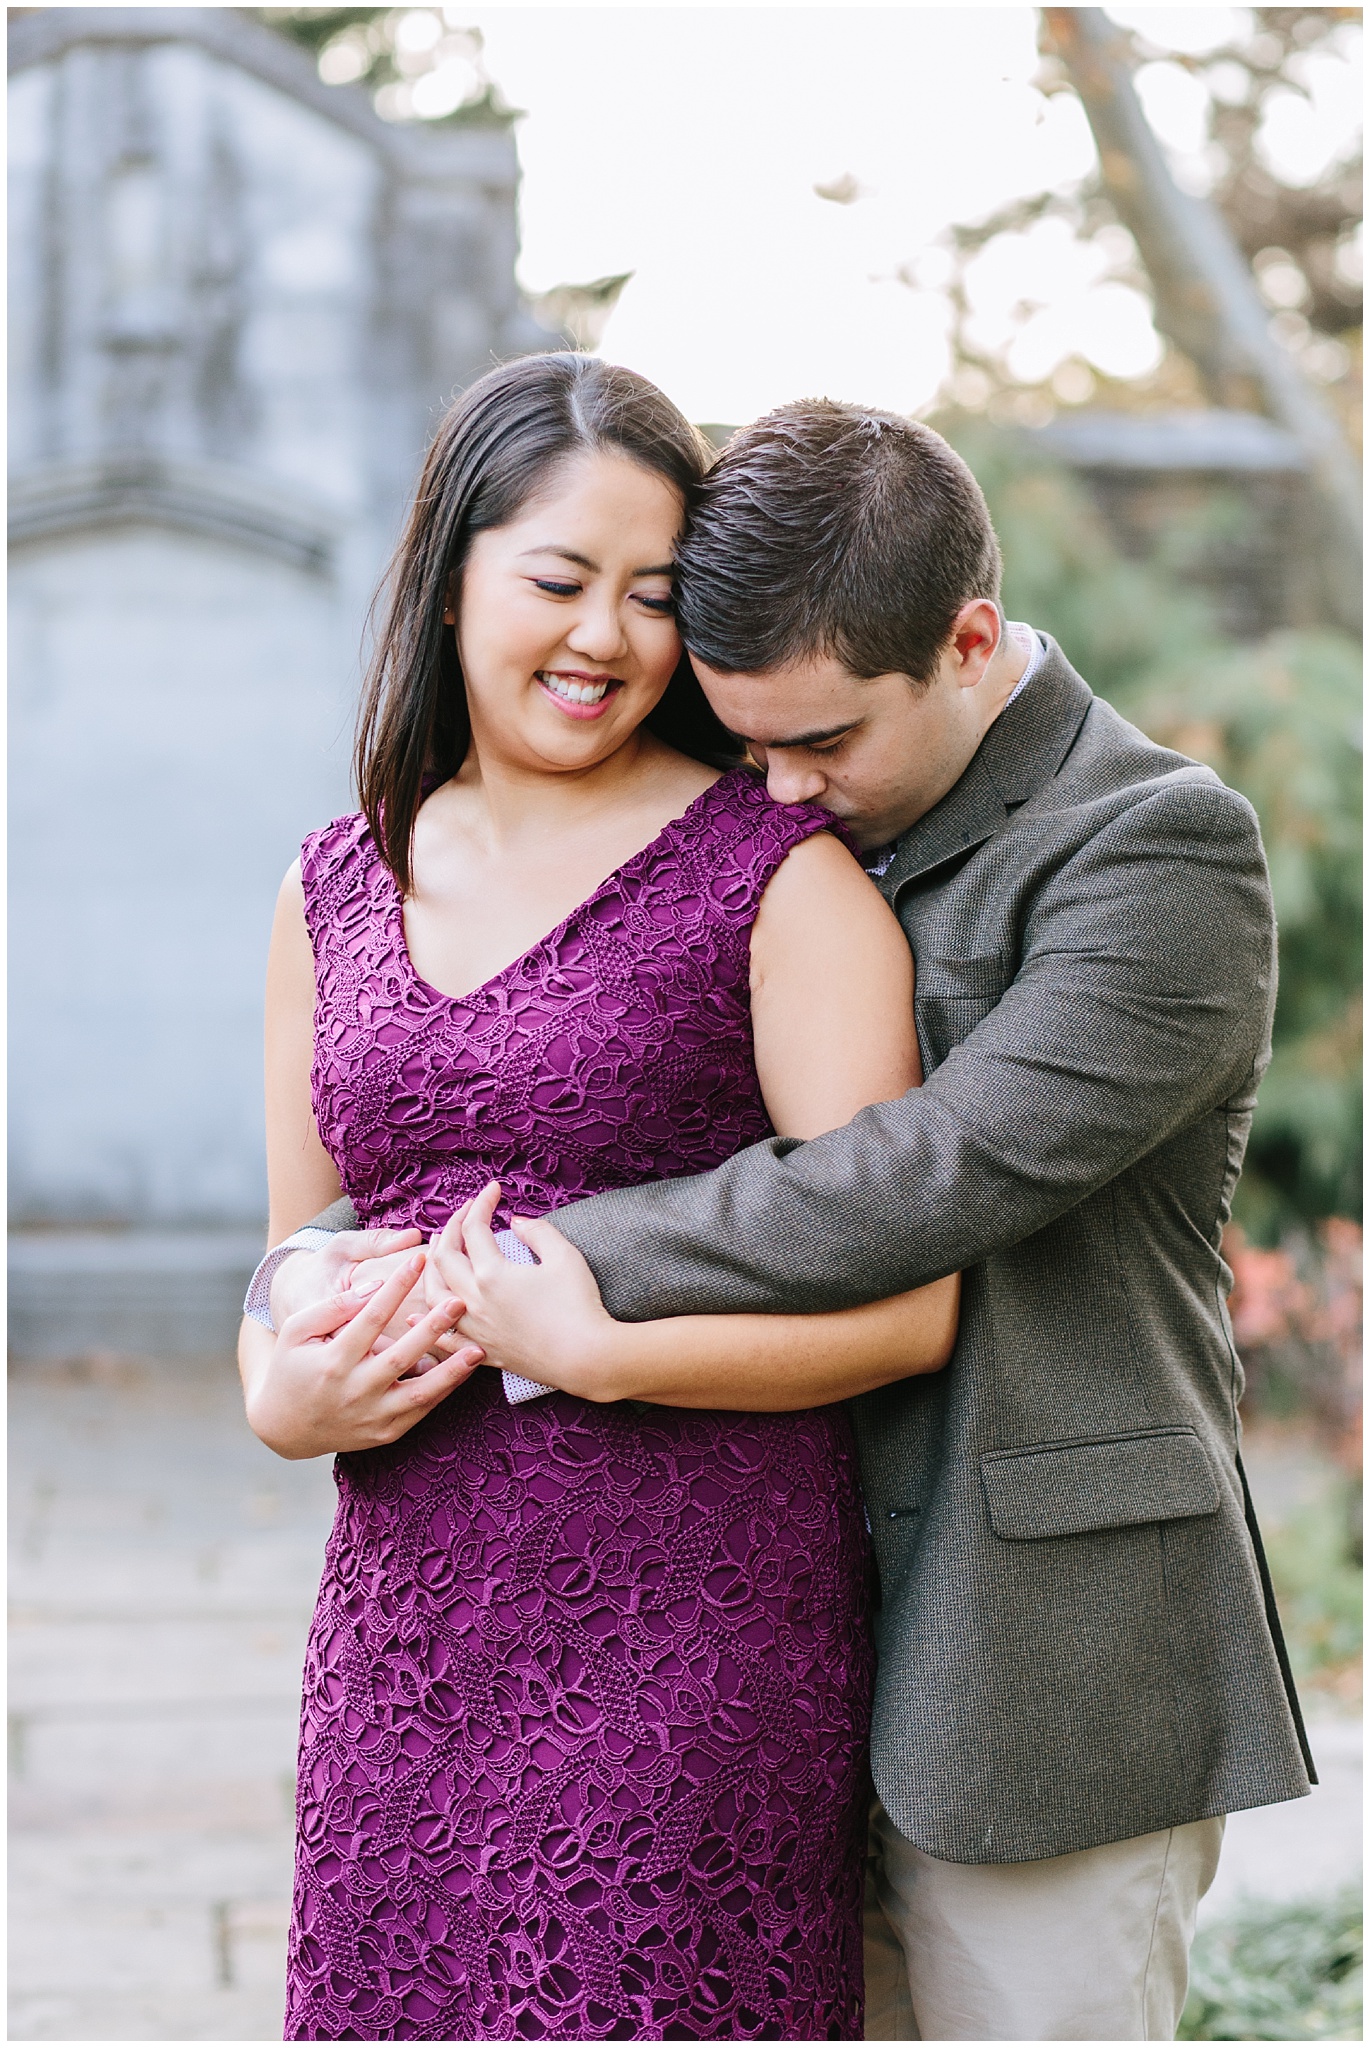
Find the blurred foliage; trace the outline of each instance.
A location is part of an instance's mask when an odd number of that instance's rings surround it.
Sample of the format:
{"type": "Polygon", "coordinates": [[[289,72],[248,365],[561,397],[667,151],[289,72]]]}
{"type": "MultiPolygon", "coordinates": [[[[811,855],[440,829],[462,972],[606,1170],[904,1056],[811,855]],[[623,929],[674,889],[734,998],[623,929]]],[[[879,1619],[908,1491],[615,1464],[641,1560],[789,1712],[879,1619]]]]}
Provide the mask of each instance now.
{"type": "Polygon", "coordinates": [[[508,126],[516,117],[484,69],[481,31],[461,23],[459,10],[423,7],[273,7],[252,9],[258,19],[308,50],[316,59],[325,83],[366,86],[382,118],[464,126],[508,126]]]}
{"type": "Polygon", "coordinates": [[[1262,1426],[1263,1458],[1304,1474],[1292,1491],[1274,1486],[1260,1508],[1267,1554],[1294,1671],[1302,1690],[1316,1692],[1342,1710],[1360,1703],[1363,1583],[1361,1380],[1362,1310],[1362,1231],[1346,1218],[1328,1218],[1314,1231],[1292,1230],[1274,1250],[1253,1246],[1238,1225],[1227,1230],[1222,1249],[1235,1274],[1230,1306],[1233,1333],[1246,1374],[1242,1419],[1262,1426]]]}
{"type": "MultiPolygon", "coordinates": [[[[1161,61],[1198,78],[1206,90],[1208,142],[1203,157],[1209,194],[1250,263],[1280,339],[1324,393],[1353,445],[1360,440],[1362,163],[1359,149],[1339,157],[1308,183],[1278,178],[1262,156],[1261,127],[1283,97],[1308,97],[1309,60],[1351,58],[1348,40],[1363,20],[1359,7],[1248,9],[1249,33],[1195,57],[1164,44],[1160,12],[1154,41],[1142,31],[1118,29],[1133,68],[1161,61]]],[[[1021,237],[1042,220],[1059,220],[1103,259],[1098,280],[1125,284],[1151,298],[1151,283],[1129,232],[1119,221],[1095,174],[1077,184],[1024,196],[976,222],[957,224],[943,238],[953,266],[945,289],[952,308],[952,369],[948,389],[958,404],[1027,425],[1042,425],[1056,407],[1091,402],[1124,411],[1205,403],[1193,366],[1170,344],[1153,374],[1124,382],[1108,378],[1080,355],[1064,360],[1041,385],[1026,383],[1009,369],[1012,337],[994,349],[977,344],[970,274],[979,253],[1002,236],[1021,237]]],[[[1034,83],[1045,96],[1074,91],[1065,66],[1047,51],[1034,83]]],[[[917,289],[924,267],[916,258],[899,274],[917,289]]],[[[1025,324],[1037,308],[1025,299],[1017,318],[1025,324]]]]}
{"type": "Polygon", "coordinates": [[[1361,1491],[1357,1481],[1339,1474],[1316,1498],[1278,1522],[1263,1518],[1263,1537],[1293,1672],[1306,1698],[1311,1690],[1353,1707],[1359,1698],[1363,1594],[1360,1525],[1361,1491]]]}
{"type": "Polygon", "coordinates": [[[1239,1225],[1228,1228],[1222,1249],[1235,1277],[1229,1305],[1234,1336],[1247,1375],[1243,1409],[1274,1420],[1299,1415],[1314,1426],[1322,1446],[1347,1472],[1358,1473],[1361,1465],[1362,1237],[1360,1226],[1344,1217],[1325,1218],[1314,1232],[1292,1229],[1277,1248],[1264,1249],[1250,1243],[1239,1225]]]}
{"type": "Polygon", "coordinates": [[[1004,604],[1009,616],[1024,619],[1053,634],[1093,688],[1117,702],[1152,673],[1163,672],[1198,644],[1210,649],[1219,643],[1211,607],[1202,593],[1176,581],[1163,566],[1125,558],[1088,488],[1021,435],[971,416],[955,415],[931,420],[965,458],[985,492],[1005,561],[1004,604]]]}
{"type": "Polygon", "coordinates": [[[1268,273],[1272,306],[1299,309],[1311,328],[1335,337],[1362,325],[1362,283],[1348,245],[1361,213],[1362,158],[1359,151],[1329,165],[1316,180],[1302,186],[1280,183],[1261,159],[1258,136],[1268,112],[1285,95],[1308,97],[1304,71],[1307,59],[1336,46],[1344,27],[1359,27],[1363,10],[1349,7],[1253,8],[1249,35],[1196,57],[1149,48],[1143,36],[1132,38],[1136,56],[1160,56],[1199,77],[1209,87],[1209,164],[1215,178],[1211,196],[1259,276],[1268,273]],[[1303,288],[1282,273],[1289,263],[1300,276],[1303,288]]]}
{"type": "Polygon", "coordinates": [[[1361,2038],[1363,1947],[1360,1895],[1357,1887],[1348,1887],[1329,1898],[1285,1902],[1251,1901],[1198,1934],[1192,1952],[1189,1996],[1176,2034],[1180,2040],[1288,2041],[1361,2038]]]}
{"type": "Polygon", "coordinates": [[[383,17],[390,10],[376,7],[281,7],[253,9],[259,19],[317,55],[321,49],[343,30],[354,27],[366,27],[383,17]]]}
{"type": "Polygon", "coordinates": [[[1305,1217],[1360,1213],[1361,866],[1360,658],[1354,642],[1329,634],[1284,632],[1257,646],[1196,649],[1114,697],[1122,710],[1152,736],[1205,762],[1250,799],[1262,821],[1279,926],[1280,978],[1273,1061],[1260,1089],[1259,1128],[1253,1129],[1251,1163],[1265,1187],[1246,1190],[1246,1218],[1267,1237],[1286,1211],[1305,1217]],[[1253,1204],[1261,1192],[1269,1214],[1259,1218],[1253,1204]]]}
{"type": "Polygon", "coordinates": [[[1272,1064],[1262,1085],[1237,1211],[1253,1237],[1269,1245],[1286,1229],[1332,1215],[1360,1215],[1361,699],[1359,647],[1332,632],[1284,631],[1252,646],[1224,637],[1203,591],[1184,581],[1180,568],[1209,538],[1200,529],[1231,516],[1223,498],[1172,528],[1150,560],[1126,559],[1087,487],[1015,432],[960,414],[936,422],[967,459],[985,491],[1005,555],[1005,610],[1053,634],[1089,683],[1152,737],[1206,763],[1251,801],[1260,818],[1270,864],[1280,938],[1280,982],[1272,1064]]]}

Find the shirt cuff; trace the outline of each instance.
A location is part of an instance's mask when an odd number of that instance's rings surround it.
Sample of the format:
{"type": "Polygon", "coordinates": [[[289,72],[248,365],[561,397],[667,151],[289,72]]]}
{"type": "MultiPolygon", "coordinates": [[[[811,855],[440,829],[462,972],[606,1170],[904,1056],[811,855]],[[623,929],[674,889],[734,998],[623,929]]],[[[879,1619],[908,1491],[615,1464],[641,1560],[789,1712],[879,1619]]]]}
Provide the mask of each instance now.
{"type": "Polygon", "coordinates": [[[318,1227],[306,1226],[270,1250],[255,1269],[248,1287],[243,1306],[243,1314],[271,1331],[275,1331],[270,1304],[270,1288],[272,1279],[280,1264],[294,1251],[319,1249],[329,1244],[337,1233],[318,1227]]]}
{"type": "MultiPolygon", "coordinates": [[[[554,1391],[548,1387],[507,1371],[502,1374],[503,1388],[508,1405],[518,1405],[554,1391]]],[[[510,1230],[502,1230],[495,1233],[495,1240],[506,1260],[512,1263],[527,1264],[539,1263],[530,1248],[510,1230]]]]}

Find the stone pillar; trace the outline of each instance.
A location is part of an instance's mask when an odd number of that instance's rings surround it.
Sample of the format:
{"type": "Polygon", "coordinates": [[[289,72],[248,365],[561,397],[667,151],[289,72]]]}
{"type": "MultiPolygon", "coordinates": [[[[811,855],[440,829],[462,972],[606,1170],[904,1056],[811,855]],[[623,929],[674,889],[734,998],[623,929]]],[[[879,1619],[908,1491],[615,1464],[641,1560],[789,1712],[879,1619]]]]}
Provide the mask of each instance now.
{"type": "MultiPolygon", "coordinates": [[[[265,1214],[260,1045],[263,972],[275,891],[305,832],[350,808],[349,753],[363,620],[434,420],[455,391],[499,357],[557,343],[522,311],[514,278],[516,155],[507,129],[420,131],[382,123],[358,89],[324,87],[306,55],[237,9],[53,9],[16,17],[11,37],[12,344],[12,1224],[77,1232],[68,1249],[98,1274],[109,1253],[83,1231],[150,1231],[137,1256],[154,1277],[167,1233],[193,1232],[205,1273],[239,1270],[265,1214]]],[[[63,1260],[48,1246],[20,1257],[29,1349],[60,1284],[63,1260]]],[[[185,1298],[190,1237],[161,1260],[185,1298]]]]}

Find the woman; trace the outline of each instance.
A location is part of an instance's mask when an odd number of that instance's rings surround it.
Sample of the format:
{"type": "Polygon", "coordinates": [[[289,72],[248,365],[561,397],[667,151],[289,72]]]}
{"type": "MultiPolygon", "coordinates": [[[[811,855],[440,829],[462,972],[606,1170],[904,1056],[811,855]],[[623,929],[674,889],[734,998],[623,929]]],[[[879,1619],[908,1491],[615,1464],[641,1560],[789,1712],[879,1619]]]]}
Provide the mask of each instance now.
{"type": "MultiPolygon", "coordinates": [[[[955,1282],[834,1317],[693,1318],[679,1333],[711,1368],[709,1404],[644,1406],[559,1393],[515,1407],[473,1348],[421,1370],[465,1304],[444,1299],[379,1355],[371,1349],[420,1277],[415,1257],[370,1297],[293,1317],[277,1339],[248,1322],[241,1353],[251,1425],[287,1457],[338,1451],[339,1506],[308,1650],[300,1756],[299,1842],[287,2038],[860,2038],[860,1869],[869,1681],[865,1535],[848,1426],[837,1396],[944,1364],[954,1331],[955,1282]]],[[[346,1189],[365,1222],[437,1231],[496,1174],[515,1208],[532,1215],[607,1186],[706,1169],[772,1129],[807,1138],[918,1081],[908,953],[896,923],[820,811],[772,806],[757,777],[708,763],[725,744],[684,661],[671,610],[672,554],[705,458],[696,434],[653,386],[625,371],[567,354],[506,365],[466,392],[439,429],[396,562],[357,747],[363,811],[313,834],[280,893],[268,986],[268,1149],[273,1244],[346,1189]]]]}

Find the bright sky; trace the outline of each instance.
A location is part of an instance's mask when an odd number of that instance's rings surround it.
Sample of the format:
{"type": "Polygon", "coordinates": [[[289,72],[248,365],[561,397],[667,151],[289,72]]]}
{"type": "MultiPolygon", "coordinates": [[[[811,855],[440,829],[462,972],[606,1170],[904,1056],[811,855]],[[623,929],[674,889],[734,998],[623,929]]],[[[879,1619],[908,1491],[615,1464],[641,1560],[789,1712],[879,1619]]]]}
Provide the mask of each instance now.
{"type": "MultiPolygon", "coordinates": [[[[517,129],[523,172],[521,278],[531,292],[627,270],[635,273],[605,331],[602,352],[655,378],[693,419],[737,422],[794,396],[823,394],[910,411],[927,406],[946,370],[946,313],[936,239],[952,220],[973,221],[1016,196],[1077,180],[1094,162],[1084,113],[1070,95],[1047,100],[1034,90],[1036,13],[1031,7],[765,6],[530,6],[499,0],[448,11],[448,20],[482,28],[488,71],[526,116],[517,129]],[[812,189],[846,177],[861,190],[854,204],[836,205],[812,189]],[[911,265],[915,289],[896,275],[911,265]]],[[[1106,281],[1058,224],[1045,224],[1030,240],[987,250],[973,283],[977,320],[986,341],[1003,338],[1017,300],[1041,302],[1013,360],[1019,374],[1039,378],[1074,351],[1115,375],[1143,373],[1159,354],[1143,301],[1106,281]]],[[[1313,109],[1285,108],[1282,170],[1313,176],[1359,119],[1355,66],[1330,60],[1313,109]]],[[[1142,74],[1148,112],[1192,183],[1204,182],[1193,80],[1163,61],[1142,74]]],[[[1116,7],[1113,15],[1166,46],[1199,53],[1251,27],[1244,9],[1116,7]]]]}

